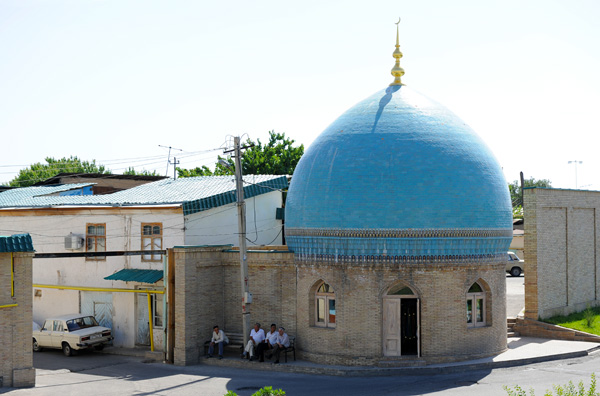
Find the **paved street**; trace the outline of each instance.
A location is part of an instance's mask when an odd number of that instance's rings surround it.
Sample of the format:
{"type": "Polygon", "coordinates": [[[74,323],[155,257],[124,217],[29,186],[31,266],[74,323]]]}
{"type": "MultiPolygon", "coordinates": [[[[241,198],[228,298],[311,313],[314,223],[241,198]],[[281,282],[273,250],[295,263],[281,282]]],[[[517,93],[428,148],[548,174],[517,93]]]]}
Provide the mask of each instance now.
{"type": "MultiPolygon", "coordinates": [[[[360,377],[336,377],[268,372],[200,365],[188,367],[179,367],[157,363],[143,363],[139,358],[93,353],[66,358],[58,351],[45,351],[36,355],[36,365],[39,369],[36,388],[0,391],[10,395],[152,395],[191,395],[222,396],[230,389],[241,395],[250,395],[262,386],[270,385],[284,389],[289,396],[302,395],[318,396],[323,395],[504,395],[503,385],[511,386],[518,384],[526,388],[533,387],[537,395],[541,395],[554,384],[582,380],[588,386],[591,373],[600,371],[600,354],[586,357],[505,369],[486,370],[428,376],[360,377]]],[[[254,363],[248,363],[250,369],[254,363]]]]}

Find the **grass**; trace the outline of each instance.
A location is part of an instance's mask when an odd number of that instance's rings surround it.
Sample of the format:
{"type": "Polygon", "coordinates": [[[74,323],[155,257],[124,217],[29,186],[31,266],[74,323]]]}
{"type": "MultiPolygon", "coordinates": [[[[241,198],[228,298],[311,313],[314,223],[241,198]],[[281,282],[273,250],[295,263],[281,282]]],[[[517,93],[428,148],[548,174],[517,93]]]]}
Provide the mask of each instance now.
{"type": "Polygon", "coordinates": [[[581,331],[593,334],[600,336],[600,307],[595,307],[593,308],[589,307],[584,311],[571,314],[567,316],[557,316],[543,320],[545,322],[581,331]]]}

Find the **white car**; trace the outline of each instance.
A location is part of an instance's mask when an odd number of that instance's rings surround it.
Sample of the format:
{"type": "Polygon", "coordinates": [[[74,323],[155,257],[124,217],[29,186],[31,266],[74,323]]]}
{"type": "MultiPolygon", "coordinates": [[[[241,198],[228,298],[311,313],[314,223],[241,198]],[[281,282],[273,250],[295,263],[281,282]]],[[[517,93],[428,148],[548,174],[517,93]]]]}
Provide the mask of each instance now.
{"type": "Polygon", "coordinates": [[[511,275],[511,276],[516,277],[520,276],[523,271],[524,264],[524,260],[521,259],[513,252],[508,251],[507,254],[507,262],[505,267],[505,271],[511,275]]]}
{"type": "Polygon", "coordinates": [[[33,351],[36,352],[40,351],[44,348],[62,349],[65,356],[71,356],[75,350],[94,348],[97,350],[102,350],[106,344],[113,340],[111,329],[100,326],[93,316],[78,314],[71,314],[46,319],[40,330],[33,330],[33,351]]]}

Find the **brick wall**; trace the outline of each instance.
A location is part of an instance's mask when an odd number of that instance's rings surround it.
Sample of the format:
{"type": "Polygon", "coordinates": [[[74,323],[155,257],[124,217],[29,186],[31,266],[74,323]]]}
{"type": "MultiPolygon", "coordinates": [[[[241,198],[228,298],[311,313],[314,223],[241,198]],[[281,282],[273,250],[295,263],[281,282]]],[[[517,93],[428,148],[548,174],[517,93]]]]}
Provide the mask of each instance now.
{"type": "MultiPolygon", "coordinates": [[[[203,353],[203,343],[210,338],[213,326],[218,325],[227,332],[242,333],[240,260],[239,251],[224,250],[223,246],[208,247],[174,248],[175,268],[175,340],[174,363],[180,365],[196,364],[203,353]]],[[[295,299],[296,279],[292,253],[279,251],[249,251],[247,258],[249,277],[249,288],[253,296],[253,303],[248,306],[251,323],[260,322],[265,329],[272,323],[284,326],[289,334],[293,335],[296,331],[295,299]]]]}
{"type": "MultiPolygon", "coordinates": [[[[266,329],[271,322],[284,326],[288,334],[297,336],[298,355],[302,358],[322,363],[352,365],[374,365],[383,360],[383,298],[391,287],[401,282],[411,287],[420,299],[420,339],[421,357],[415,361],[430,363],[464,360],[497,354],[506,350],[506,304],[504,262],[442,264],[438,263],[410,263],[374,262],[358,263],[294,261],[293,252],[248,252],[249,286],[254,301],[249,307],[252,323],[259,321],[266,329]],[[321,281],[327,282],[335,291],[336,305],[336,328],[315,327],[314,313],[316,285],[321,281]],[[466,321],[466,295],[469,288],[477,280],[486,290],[486,327],[468,328],[466,321]]],[[[216,323],[229,332],[242,333],[239,252],[227,250],[223,247],[174,248],[175,264],[175,365],[195,364],[203,353],[203,343],[210,338],[212,328],[216,323]]]]}
{"type": "Polygon", "coordinates": [[[298,263],[298,295],[297,299],[298,347],[303,358],[323,363],[353,365],[375,364],[387,359],[383,357],[383,297],[391,287],[400,282],[410,286],[418,295],[420,307],[420,337],[421,359],[416,359],[428,363],[456,361],[497,354],[506,350],[506,305],[504,264],[459,264],[451,265],[374,263],[350,266],[332,263],[298,263]],[[320,280],[329,283],[336,293],[337,324],[335,329],[315,327],[311,306],[315,303],[310,288],[320,280]],[[475,280],[487,286],[487,326],[478,328],[467,328],[466,317],[466,293],[475,280]]]}
{"type": "Polygon", "coordinates": [[[35,385],[35,371],[33,367],[32,344],[32,253],[14,253],[14,296],[11,296],[11,253],[0,253],[0,305],[18,304],[16,307],[10,307],[0,308],[0,368],[1,385],[11,387],[31,387],[35,385]]]}
{"type": "Polygon", "coordinates": [[[597,230],[599,226],[597,215],[600,204],[600,192],[535,188],[524,190],[525,242],[525,317],[532,320],[542,319],[557,315],[563,315],[583,310],[589,306],[598,305],[598,289],[600,285],[597,251],[599,243],[597,230]]]}

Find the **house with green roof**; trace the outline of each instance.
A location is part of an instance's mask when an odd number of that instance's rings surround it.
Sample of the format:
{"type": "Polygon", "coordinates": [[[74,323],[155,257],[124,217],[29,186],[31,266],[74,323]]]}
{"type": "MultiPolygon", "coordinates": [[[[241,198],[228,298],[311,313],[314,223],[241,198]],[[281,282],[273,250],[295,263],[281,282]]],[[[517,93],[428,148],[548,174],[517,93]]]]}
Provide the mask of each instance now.
{"type": "MultiPolygon", "coordinates": [[[[41,185],[0,191],[0,235],[30,233],[38,258],[33,260],[33,320],[41,324],[48,316],[78,312],[95,315],[101,324],[113,329],[115,346],[128,347],[153,344],[155,350],[161,350],[164,343],[165,309],[163,280],[166,262],[162,250],[176,246],[191,245],[239,245],[235,176],[211,176],[203,177],[159,180],[108,194],[94,195],[95,181],[65,184],[41,185]],[[153,317],[153,337],[150,341],[149,317],[153,317]],[[147,302],[147,291],[151,291],[151,302],[147,302]]],[[[273,175],[244,175],[244,186],[248,246],[283,245],[282,192],[288,185],[288,177],[273,175]]]]}

